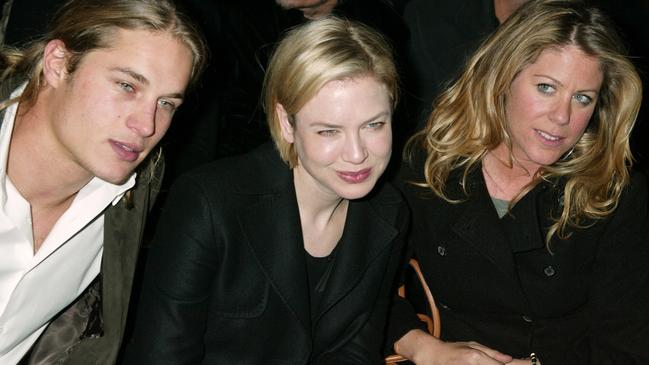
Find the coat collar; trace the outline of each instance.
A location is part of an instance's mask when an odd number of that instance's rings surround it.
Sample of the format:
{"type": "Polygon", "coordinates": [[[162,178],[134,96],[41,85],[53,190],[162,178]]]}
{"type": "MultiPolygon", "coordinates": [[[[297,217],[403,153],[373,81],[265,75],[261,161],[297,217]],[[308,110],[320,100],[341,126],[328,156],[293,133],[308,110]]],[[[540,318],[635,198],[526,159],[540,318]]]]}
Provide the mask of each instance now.
{"type": "Polygon", "coordinates": [[[396,209],[386,209],[380,210],[371,202],[365,200],[350,202],[343,236],[339,243],[340,247],[335,259],[331,277],[316,319],[318,319],[334,306],[338,301],[355,287],[363,277],[368,268],[393,241],[399,232],[394,226],[394,220],[387,220],[379,212],[384,211],[396,211],[396,209]]]}
{"type": "Polygon", "coordinates": [[[286,304],[295,314],[307,333],[311,333],[310,311],[308,295],[308,284],[303,249],[301,225],[293,185],[288,183],[283,191],[279,190],[260,197],[258,202],[240,214],[239,219],[242,231],[245,235],[256,260],[263,270],[275,290],[286,304]]]}
{"type": "MultiPolygon", "coordinates": [[[[497,267],[510,277],[515,277],[516,271],[513,252],[519,250],[530,250],[544,248],[543,232],[539,231],[539,225],[546,221],[539,218],[538,211],[545,211],[550,203],[546,199],[548,194],[543,194],[547,189],[549,183],[542,182],[524,196],[512,209],[512,216],[503,217],[507,224],[515,225],[523,229],[505,230],[502,221],[498,216],[494,208],[481,172],[481,165],[477,165],[467,176],[467,187],[469,194],[469,198],[458,206],[461,211],[453,225],[453,230],[461,237],[487,258],[497,267]],[[525,214],[516,214],[524,210],[525,214]],[[516,245],[510,240],[517,240],[516,245]]],[[[458,183],[461,179],[461,171],[454,171],[448,181],[458,185],[453,194],[458,194],[462,191],[458,183]]]]}
{"type": "MultiPolygon", "coordinates": [[[[457,205],[461,212],[452,225],[453,231],[466,241],[477,251],[486,257],[500,270],[509,276],[513,276],[515,272],[514,260],[511,248],[489,195],[483,176],[479,165],[467,175],[467,189],[469,196],[465,202],[457,205]]],[[[459,183],[461,176],[461,171],[453,171],[448,180],[450,184],[457,184],[448,186],[453,190],[454,196],[458,196],[462,189],[459,183]]]]}
{"type": "Polygon", "coordinates": [[[237,189],[237,193],[241,195],[242,201],[251,201],[247,208],[240,213],[238,219],[253,255],[274,289],[299,320],[307,334],[311,334],[310,309],[308,295],[308,284],[303,249],[301,225],[291,170],[279,157],[272,144],[268,143],[246,156],[253,160],[244,173],[250,174],[243,178],[237,189]]]}

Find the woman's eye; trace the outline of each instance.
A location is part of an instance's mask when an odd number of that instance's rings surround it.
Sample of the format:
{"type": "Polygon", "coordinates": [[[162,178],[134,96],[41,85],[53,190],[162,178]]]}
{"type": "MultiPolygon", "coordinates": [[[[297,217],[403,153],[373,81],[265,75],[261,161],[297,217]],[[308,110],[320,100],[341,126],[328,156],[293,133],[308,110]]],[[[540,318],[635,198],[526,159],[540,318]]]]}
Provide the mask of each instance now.
{"type": "Polygon", "coordinates": [[[590,96],[583,94],[576,94],[575,96],[574,94],[574,99],[578,102],[583,105],[589,105],[593,100],[590,96]]]}
{"type": "Polygon", "coordinates": [[[371,129],[381,129],[386,123],[382,121],[378,121],[376,122],[372,122],[367,124],[367,127],[371,129]]]}
{"type": "Polygon", "coordinates": [[[336,130],[332,129],[329,129],[325,130],[321,130],[317,132],[319,135],[327,137],[330,136],[334,136],[337,132],[336,130]]]}
{"type": "Polygon", "coordinates": [[[552,93],[554,91],[554,87],[551,85],[544,83],[539,83],[541,84],[537,84],[537,90],[541,92],[541,93],[548,94],[552,93]]]}

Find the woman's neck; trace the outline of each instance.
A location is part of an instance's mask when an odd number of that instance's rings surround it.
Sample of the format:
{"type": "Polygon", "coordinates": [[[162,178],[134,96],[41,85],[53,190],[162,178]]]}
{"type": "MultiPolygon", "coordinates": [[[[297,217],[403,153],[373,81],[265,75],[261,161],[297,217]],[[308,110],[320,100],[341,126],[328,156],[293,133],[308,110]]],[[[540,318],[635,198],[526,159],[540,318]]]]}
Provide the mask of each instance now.
{"type": "Polygon", "coordinates": [[[313,256],[319,257],[326,256],[334,249],[342,234],[347,214],[348,200],[344,199],[332,192],[327,190],[306,171],[298,166],[293,171],[294,183],[299,211],[305,249],[313,256]]]}
{"type": "Polygon", "coordinates": [[[510,163],[509,152],[503,146],[488,152],[482,160],[482,171],[489,193],[491,197],[507,201],[511,201],[518,196],[525,186],[529,185],[534,179],[539,167],[527,167],[522,165],[515,160],[510,163]]]}

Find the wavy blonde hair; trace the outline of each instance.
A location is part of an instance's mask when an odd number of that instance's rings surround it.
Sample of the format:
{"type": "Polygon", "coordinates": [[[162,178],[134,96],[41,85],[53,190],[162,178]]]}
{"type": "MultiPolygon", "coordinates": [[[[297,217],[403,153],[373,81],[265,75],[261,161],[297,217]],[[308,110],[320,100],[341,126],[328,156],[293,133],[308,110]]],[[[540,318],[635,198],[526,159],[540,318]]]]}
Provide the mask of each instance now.
{"type": "Polygon", "coordinates": [[[285,141],[282,137],[279,117],[275,108],[280,103],[291,118],[328,82],[364,76],[372,76],[386,87],[394,108],[397,102],[398,90],[398,77],[390,45],[380,33],[360,23],[330,16],[325,18],[311,21],[290,31],[278,45],[270,60],[264,82],[264,106],[271,135],[282,158],[291,168],[297,165],[297,156],[293,144],[285,141]]]}
{"type": "Polygon", "coordinates": [[[547,245],[555,234],[561,239],[569,237],[569,227],[583,228],[608,215],[616,208],[622,190],[628,183],[632,157],[629,145],[630,134],[640,107],[642,91],[641,81],[634,67],[627,58],[620,39],[611,23],[601,12],[578,1],[558,0],[532,0],[520,8],[485,41],[468,61],[462,74],[451,86],[436,99],[426,127],[409,141],[406,156],[411,154],[415,146],[422,147],[427,153],[424,167],[425,183],[436,195],[450,202],[457,202],[446,195],[446,183],[452,169],[463,169],[462,186],[467,196],[466,181],[469,171],[478,166],[489,151],[503,143],[510,149],[510,164],[514,159],[511,153],[512,142],[506,123],[505,105],[510,86],[521,70],[534,62],[544,50],[574,45],[586,54],[598,59],[604,76],[595,111],[585,132],[569,154],[550,166],[542,167],[532,182],[522,189],[512,204],[541,181],[565,181],[562,206],[547,233],[546,240],[547,245]]]}

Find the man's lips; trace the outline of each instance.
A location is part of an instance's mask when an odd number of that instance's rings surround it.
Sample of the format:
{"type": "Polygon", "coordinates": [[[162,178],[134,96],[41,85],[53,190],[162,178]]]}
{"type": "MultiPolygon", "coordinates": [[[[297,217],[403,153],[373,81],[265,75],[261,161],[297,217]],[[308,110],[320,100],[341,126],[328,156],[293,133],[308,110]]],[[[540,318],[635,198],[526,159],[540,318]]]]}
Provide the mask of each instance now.
{"type": "Polygon", "coordinates": [[[367,168],[357,171],[337,171],[338,176],[343,180],[349,183],[356,184],[361,183],[367,179],[371,174],[372,170],[371,168],[367,168]]]}
{"type": "Polygon", "coordinates": [[[133,162],[137,160],[140,154],[144,150],[142,147],[132,144],[121,142],[114,140],[110,140],[110,144],[113,149],[117,154],[119,158],[125,161],[129,162],[133,162]]]}

